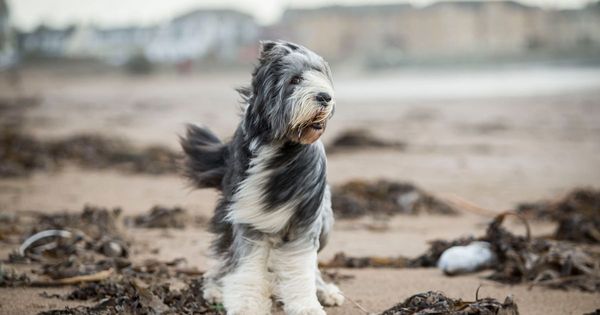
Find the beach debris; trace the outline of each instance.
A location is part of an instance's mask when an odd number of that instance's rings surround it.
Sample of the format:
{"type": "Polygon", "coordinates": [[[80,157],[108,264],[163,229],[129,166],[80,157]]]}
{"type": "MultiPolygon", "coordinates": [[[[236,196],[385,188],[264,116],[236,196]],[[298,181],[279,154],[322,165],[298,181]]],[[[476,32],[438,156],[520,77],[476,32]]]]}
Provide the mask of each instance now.
{"type": "Polygon", "coordinates": [[[409,183],[380,180],[373,182],[358,180],[353,180],[332,189],[332,207],[335,213],[338,218],[355,218],[369,214],[376,215],[416,214],[422,213],[452,215],[457,214],[457,210],[450,205],[440,200],[432,195],[409,183]]]}
{"type": "Polygon", "coordinates": [[[31,283],[30,277],[25,274],[16,272],[13,268],[8,268],[3,264],[0,263],[0,287],[18,287],[28,285],[31,283]]]}
{"type": "Polygon", "coordinates": [[[70,294],[67,299],[74,300],[96,301],[94,306],[81,306],[74,308],[67,308],[42,312],[38,315],[64,314],[69,315],[92,314],[213,314],[225,314],[224,310],[221,304],[211,305],[202,298],[202,279],[198,278],[186,281],[182,289],[174,290],[166,283],[162,282],[150,284],[138,278],[123,277],[97,283],[89,283],[81,286],[70,294]]]}
{"type": "MultiPolygon", "coordinates": [[[[167,262],[150,259],[134,263],[128,259],[128,244],[121,233],[120,210],[86,206],[80,213],[43,214],[39,213],[19,213],[19,217],[27,216],[27,220],[19,220],[24,237],[20,247],[11,256],[8,263],[29,264],[32,268],[27,272],[21,273],[0,263],[0,287],[37,287],[74,286],[74,291],[64,296],[57,296],[62,299],[89,301],[96,304],[47,311],[40,314],[224,314],[222,305],[212,305],[202,299],[201,284],[203,272],[194,267],[187,266],[185,259],[175,259],[167,262]]],[[[11,218],[9,222],[16,222],[20,218],[11,218]]],[[[181,210],[167,211],[179,213],[181,210]]]]}
{"type": "MultiPolygon", "coordinates": [[[[470,237],[465,237],[450,241],[440,240],[430,242],[430,248],[423,254],[415,258],[397,257],[352,257],[340,252],[331,261],[319,264],[323,268],[361,268],[372,267],[403,268],[434,267],[439,266],[442,270],[447,269],[449,274],[471,270],[475,271],[485,267],[493,269],[488,279],[511,284],[522,283],[561,289],[577,289],[590,292],[600,292],[600,249],[592,246],[580,245],[575,243],[541,238],[532,238],[529,226],[526,220],[511,211],[499,215],[489,224],[485,235],[478,238],[470,237]],[[450,264],[447,259],[440,261],[440,257],[448,250],[460,246],[469,248],[470,244],[475,244],[473,250],[478,258],[464,262],[450,264]],[[514,234],[502,227],[505,217],[515,215],[525,223],[527,233],[523,236],[514,234]],[[495,259],[487,259],[490,255],[495,259]],[[470,268],[472,265],[479,268],[470,268]],[[484,247],[481,242],[486,242],[484,247]]],[[[458,254],[450,252],[454,256],[458,254]]]]}
{"type": "Polygon", "coordinates": [[[409,266],[410,259],[402,256],[394,257],[379,257],[375,256],[365,257],[352,257],[346,256],[346,254],[342,252],[337,252],[333,259],[325,263],[320,263],[318,267],[325,268],[365,268],[369,267],[378,268],[404,268],[409,266]]]}
{"type": "Polygon", "coordinates": [[[133,217],[132,222],[134,226],[146,228],[184,228],[189,218],[188,218],[186,210],[179,207],[172,207],[172,208],[161,206],[153,206],[147,214],[144,214],[133,217]]]}
{"type": "Polygon", "coordinates": [[[191,275],[176,272],[183,260],[177,259],[171,262],[162,262],[154,260],[148,260],[138,265],[132,265],[98,281],[81,283],[70,293],[62,298],[69,300],[88,301],[95,302],[94,306],[83,306],[47,311],[39,314],[182,314],[225,314],[222,305],[209,303],[202,298],[202,273],[191,275]]]}
{"type": "Polygon", "coordinates": [[[90,274],[78,275],[70,277],[60,278],[55,280],[51,280],[31,281],[29,284],[32,286],[40,287],[59,286],[78,284],[82,283],[91,282],[96,282],[101,281],[110,277],[115,271],[111,268],[112,269],[103,270],[90,274]]]}
{"type": "Polygon", "coordinates": [[[560,240],[594,244],[600,244],[600,190],[589,188],[577,188],[568,193],[565,197],[559,200],[549,201],[541,201],[533,203],[523,203],[518,206],[517,212],[525,217],[546,220],[550,220],[558,223],[558,226],[554,233],[553,238],[560,240]]]}
{"type": "Polygon", "coordinates": [[[489,225],[485,236],[481,239],[490,242],[495,253],[498,258],[498,262],[494,268],[494,273],[489,278],[498,281],[508,283],[526,283],[564,289],[573,288],[591,292],[600,292],[600,252],[589,247],[582,246],[569,242],[536,238],[532,239],[529,232],[524,236],[516,236],[501,226],[506,216],[513,214],[509,212],[500,215],[489,225]]]}
{"type": "Polygon", "coordinates": [[[344,131],[340,134],[328,145],[327,150],[328,153],[336,153],[342,151],[346,151],[360,149],[383,148],[390,148],[398,150],[403,150],[406,148],[406,144],[402,142],[389,141],[380,139],[374,136],[369,130],[363,129],[352,129],[344,131]]]}
{"type": "Polygon", "coordinates": [[[39,241],[46,238],[50,237],[54,237],[71,238],[73,233],[65,230],[61,230],[51,229],[49,230],[41,231],[31,236],[27,239],[23,243],[19,248],[18,253],[23,256],[25,256],[25,253],[30,246],[39,241]]]}
{"type": "Polygon", "coordinates": [[[437,265],[446,275],[453,275],[478,271],[492,266],[496,259],[495,254],[491,249],[491,243],[480,241],[476,241],[464,246],[453,246],[444,251],[438,261],[437,265]]]}
{"type": "Polygon", "coordinates": [[[437,240],[429,241],[429,247],[427,251],[415,258],[410,260],[410,267],[418,268],[421,267],[436,267],[439,259],[444,252],[448,249],[452,247],[459,246],[465,246],[476,240],[471,236],[468,237],[464,237],[454,240],[449,241],[443,240],[437,240]]]}
{"type": "Polygon", "coordinates": [[[129,253],[128,244],[119,230],[117,220],[121,212],[120,208],[110,209],[89,206],[85,206],[82,213],[34,214],[35,220],[29,220],[28,224],[21,224],[27,236],[18,250],[10,254],[7,262],[14,263],[28,263],[33,262],[41,264],[38,274],[44,276],[31,280],[31,285],[38,286],[51,286],[84,281],[95,281],[111,269],[120,269],[131,264],[127,259],[129,253]]]}
{"type": "Polygon", "coordinates": [[[430,246],[426,252],[415,258],[411,258],[403,256],[390,257],[370,256],[356,257],[350,256],[343,252],[339,252],[335,254],[334,258],[326,262],[320,262],[319,266],[326,269],[331,268],[368,268],[372,267],[377,268],[409,268],[432,267],[436,267],[439,259],[443,252],[454,246],[467,245],[476,239],[472,237],[467,237],[451,241],[437,240],[429,242],[430,246]]]}
{"type": "Polygon", "coordinates": [[[460,299],[452,299],[439,292],[430,291],[428,292],[416,294],[408,298],[403,302],[398,304],[387,310],[383,311],[380,315],[412,315],[439,314],[466,315],[470,314],[475,315],[493,315],[497,314],[508,315],[519,315],[518,307],[510,296],[506,297],[504,303],[492,298],[484,298],[473,301],[464,301],[460,299]]]}
{"type": "Polygon", "coordinates": [[[75,135],[64,139],[54,140],[40,140],[32,136],[20,133],[12,129],[6,129],[0,135],[0,177],[15,177],[28,175],[35,170],[52,170],[58,168],[67,162],[73,163],[81,167],[95,169],[115,168],[126,172],[156,174],[174,173],[178,171],[179,154],[167,148],[160,146],[155,146],[139,149],[134,147],[125,140],[113,139],[97,135],[75,135]]]}
{"type": "Polygon", "coordinates": [[[22,129],[25,119],[24,112],[38,106],[42,101],[41,97],[34,95],[16,95],[10,96],[0,95],[0,135],[5,130],[10,130],[12,131],[22,129]]]}

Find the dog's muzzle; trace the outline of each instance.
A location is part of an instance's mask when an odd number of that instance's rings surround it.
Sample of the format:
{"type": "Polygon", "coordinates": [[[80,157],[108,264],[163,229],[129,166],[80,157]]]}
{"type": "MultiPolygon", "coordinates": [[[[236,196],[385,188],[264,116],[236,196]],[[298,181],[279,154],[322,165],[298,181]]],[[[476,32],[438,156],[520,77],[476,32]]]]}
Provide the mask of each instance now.
{"type": "Polygon", "coordinates": [[[328,121],[331,117],[333,110],[334,105],[331,101],[331,97],[323,104],[320,101],[319,103],[321,107],[316,113],[312,119],[305,124],[301,125],[293,134],[294,141],[304,144],[309,144],[313,143],[319,139],[325,131],[328,121]]]}

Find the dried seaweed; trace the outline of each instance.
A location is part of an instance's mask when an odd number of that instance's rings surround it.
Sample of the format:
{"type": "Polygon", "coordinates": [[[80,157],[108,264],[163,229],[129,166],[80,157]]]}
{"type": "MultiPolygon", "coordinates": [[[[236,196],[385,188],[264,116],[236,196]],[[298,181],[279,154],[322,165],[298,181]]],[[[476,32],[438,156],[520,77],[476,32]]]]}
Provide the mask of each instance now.
{"type": "Polygon", "coordinates": [[[518,206],[518,212],[524,216],[532,218],[550,220],[557,222],[558,226],[553,236],[558,240],[564,240],[587,243],[600,244],[600,190],[588,188],[578,188],[573,190],[560,200],[554,201],[541,201],[533,203],[523,203],[518,206]]]}
{"type": "Polygon", "coordinates": [[[178,154],[164,147],[154,146],[141,149],[137,149],[124,140],[112,139],[97,135],[77,135],[64,139],[49,141],[42,141],[31,136],[8,129],[0,134],[0,176],[9,177],[25,176],[35,170],[52,170],[60,167],[66,162],[71,162],[85,168],[98,169],[115,168],[129,172],[154,174],[175,173],[178,169],[178,154]]]}
{"type": "Polygon", "coordinates": [[[71,300],[89,300],[97,302],[92,307],[82,306],[75,308],[67,308],[60,310],[53,310],[39,313],[40,315],[57,314],[67,314],[71,315],[86,314],[212,314],[224,314],[222,306],[208,304],[202,297],[202,278],[187,280],[184,288],[180,290],[172,290],[167,283],[158,281],[150,285],[136,278],[128,277],[122,277],[97,283],[89,283],[79,287],[66,297],[71,300]]]}
{"type": "Polygon", "coordinates": [[[328,262],[318,264],[322,268],[365,268],[369,267],[376,268],[402,268],[407,267],[410,263],[410,259],[402,256],[396,257],[376,257],[372,256],[368,257],[352,257],[346,256],[346,254],[342,252],[337,252],[333,259],[328,262]]]}
{"type": "Polygon", "coordinates": [[[188,219],[186,210],[179,207],[170,208],[162,206],[155,206],[146,214],[144,214],[133,217],[132,222],[134,226],[146,228],[184,228],[188,219]]]}
{"type": "Polygon", "coordinates": [[[490,243],[499,260],[489,278],[498,281],[509,283],[526,283],[564,289],[575,288],[585,291],[600,292],[600,252],[573,243],[535,238],[531,239],[530,235],[522,236],[514,235],[501,226],[507,214],[502,214],[495,218],[493,222],[489,225],[485,236],[480,239],[490,243]]]}
{"type": "MultiPolygon", "coordinates": [[[[210,305],[202,299],[201,284],[202,272],[194,268],[186,267],[184,258],[166,262],[151,259],[135,264],[128,260],[128,243],[124,241],[120,226],[120,209],[109,209],[87,206],[79,213],[64,213],[51,215],[36,213],[28,213],[29,220],[23,220],[24,241],[19,250],[11,256],[10,262],[27,263],[34,267],[32,274],[21,274],[0,264],[0,286],[60,286],[78,284],[70,294],[60,298],[95,302],[94,306],[82,306],[48,311],[41,314],[223,314],[222,305],[210,305]],[[172,283],[179,283],[179,289],[172,289],[172,283]]],[[[26,215],[21,213],[15,218],[11,218],[10,223],[26,215]]]]}
{"type": "Polygon", "coordinates": [[[399,142],[388,141],[377,138],[370,132],[364,129],[351,129],[343,132],[335,138],[327,148],[327,153],[336,153],[342,151],[346,151],[359,149],[380,148],[390,148],[398,150],[403,150],[407,147],[405,143],[399,142]]]}
{"type": "Polygon", "coordinates": [[[121,210],[117,208],[111,210],[92,206],[86,206],[81,213],[63,213],[50,215],[44,214],[32,214],[34,219],[30,219],[27,224],[20,224],[25,236],[24,241],[20,248],[9,256],[9,263],[39,263],[40,267],[38,273],[52,280],[35,279],[31,281],[33,285],[51,285],[62,279],[94,274],[105,270],[114,269],[118,270],[131,264],[127,259],[129,244],[121,234],[118,227],[118,220],[121,210]]]}
{"type": "Polygon", "coordinates": [[[28,285],[31,281],[29,277],[25,274],[16,272],[15,270],[6,268],[7,267],[0,263],[0,287],[18,287],[28,285]]]}
{"type": "Polygon", "coordinates": [[[497,258],[497,263],[493,265],[493,272],[488,278],[497,281],[510,284],[523,283],[534,285],[544,285],[552,288],[567,289],[577,289],[590,292],[600,292],[600,250],[588,246],[584,246],[569,242],[537,238],[531,238],[527,222],[523,219],[527,227],[527,232],[525,236],[515,235],[501,226],[506,216],[514,213],[504,213],[496,217],[489,225],[484,236],[477,238],[470,237],[457,239],[452,241],[438,240],[430,242],[430,248],[423,254],[415,258],[397,257],[352,257],[340,252],[330,261],[319,264],[324,268],[362,268],[373,267],[400,268],[435,267],[439,258],[444,251],[450,247],[467,245],[474,241],[484,241],[490,243],[493,251],[497,258]]]}
{"type": "Polygon", "coordinates": [[[85,283],[78,286],[64,298],[70,300],[91,301],[97,303],[91,307],[85,306],[48,311],[39,314],[114,314],[118,313],[137,314],[223,314],[221,305],[212,305],[203,300],[202,295],[201,273],[197,273],[192,276],[178,271],[182,259],[178,259],[171,262],[162,262],[154,260],[149,260],[137,265],[131,265],[120,270],[118,274],[102,281],[85,283]],[[170,285],[174,281],[183,281],[183,289],[173,290],[170,285]]]}
{"type": "Polygon", "coordinates": [[[322,268],[408,268],[435,267],[439,258],[444,251],[450,247],[469,244],[476,239],[472,237],[465,237],[453,241],[435,240],[430,242],[430,247],[426,252],[415,258],[411,258],[403,256],[391,257],[366,256],[360,257],[349,256],[343,252],[339,252],[335,254],[334,258],[326,262],[322,262],[318,265],[322,268]]]}
{"type": "Polygon", "coordinates": [[[467,315],[471,314],[476,315],[494,315],[498,314],[509,315],[519,315],[518,307],[509,295],[502,303],[495,299],[489,298],[478,299],[472,302],[463,301],[460,299],[456,300],[448,297],[439,292],[428,291],[429,292],[417,294],[410,297],[403,302],[381,313],[380,315],[414,315],[437,314],[467,315]]]}
{"type": "Polygon", "coordinates": [[[336,215],[341,218],[355,218],[369,214],[374,215],[384,215],[407,214],[429,213],[449,215],[458,213],[452,206],[436,198],[430,194],[409,183],[395,182],[385,180],[381,180],[374,182],[355,180],[334,188],[332,192],[332,205],[336,215]]]}

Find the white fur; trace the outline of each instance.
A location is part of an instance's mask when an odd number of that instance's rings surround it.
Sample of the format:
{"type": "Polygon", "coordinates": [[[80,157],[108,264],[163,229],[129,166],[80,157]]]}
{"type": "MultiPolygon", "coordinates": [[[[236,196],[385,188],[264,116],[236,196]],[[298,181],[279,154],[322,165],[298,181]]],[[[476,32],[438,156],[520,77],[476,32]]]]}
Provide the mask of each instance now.
{"type": "MultiPolygon", "coordinates": [[[[316,282],[317,296],[320,303],[324,306],[337,306],[342,305],[344,301],[344,297],[338,287],[332,283],[328,283],[323,280],[320,272],[317,267],[316,274],[316,282]]],[[[329,233],[332,228],[334,222],[333,215],[326,215],[327,212],[332,213],[331,202],[331,194],[329,186],[327,186],[324,193],[320,211],[321,211],[322,227],[325,233],[329,233]]]]}
{"type": "Polygon", "coordinates": [[[300,240],[300,242],[284,244],[280,247],[271,249],[270,262],[270,266],[274,273],[275,280],[274,287],[275,294],[284,305],[284,311],[289,315],[321,315],[325,314],[323,309],[317,298],[316,291],[317,251],[317,245],[307,240],[300,240]]]}
{"type": "Polygon", "coordinates": [[[250,152],[254,153],[258,147],[259,143],[258,139],[253,139],[250,141],[249,148],[250,152]]]}
{"type": "Polygon", "coordinates": [[[222,303],[223,297],[221,286],[215,279],[216,274],[221,270],[222,266],[222,261],[218,260],[214,265],[209,268],[207,272],[203,276],[203,297],[207,302],[211,304],[215,304],[222,303]]]}
{"type": "Polygon", "coordinates": [[[319,111],[325,111],[327,117],[333,109],[334,104],[330,104],[330,106],[324,107],[315,101],[315,97],[318,93],[323,92],[328,93],[334,100],[334,91],[328,78],[322,72],[312,70],[314,71],[307,71],[303,73],[303,79],[299,86],[294,91],[291,96],[294,105],[291,123],[291,128],[301,128],[307,124],[312,123],[315,116],[319,111]]]}
{"type": "Polygon", "coordinates": [[[273,171],[266,168],[267,164],[273,159],[277,151],[277,147],[267,146],[262,146],[257,154],[257,157],[251,160],[246,179],[240,185],[233,199],[233,203],[227,217],[228,220],[235,224],[248,224],[260,231],[266,233],[277,233],[285,226],[291,217],[297,205],[295,202],[285,203],[278,208],[267,212],[263,211],[265,207],[262,199],[264,194],[264,188],[270,178],[273,171]]]}
{"type": "Polygon", "coordinates": [[[344,301],[344,297],[341,292],[339,288],[334,284],[330,283],[326,283],[321,276],[319,272],[317,275],[317,283],[316,281],[317,289],[317,296],[320,303],[324,306],[338,306],[342,305],[344,301]]]}
{"type": "Polygon", "coordinates": [[[255,242],[251,252],[244,256],[240,261],[236,269],[222,278],[223,288],[223,304],[229,315],[262,315],[271,314],[271,284],[272,280],[268,271],[267,267],[270,245],[265,241],[255,242]]]}

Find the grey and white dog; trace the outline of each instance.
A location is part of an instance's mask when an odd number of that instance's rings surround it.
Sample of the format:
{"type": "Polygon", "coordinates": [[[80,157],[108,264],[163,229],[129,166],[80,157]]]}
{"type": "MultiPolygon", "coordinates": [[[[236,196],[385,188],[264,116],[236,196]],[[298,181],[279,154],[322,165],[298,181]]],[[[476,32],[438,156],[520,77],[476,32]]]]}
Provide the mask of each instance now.
{"type": "Polygon", "coordinates": [[[326,158],[323,145],[319,139],[333,114],[335,103],[331,72],[327,63],[318,55],[302,46],[282,41],[263,41],[261,45],[259,63],[254,70],[250,87],[238,89],[245,105],[242,120],[230,142],[223,143],[206,128],[188,126],[187,135],[181,141],[186,157],[186,175],[200,188],[218,188],[222,193],[211,222],[211,230],[216,236],[212,244],[212,253],[217,262],[204,276],[204,298],[212,302],[222,302],[228,314],[247,314],[252,315],[271,314],[271,296],[282,302],[286,313],[293,315],[310,315],[325,314],[322,306],[342,305],[344,297],[335,285],[323,281],[317,266],[317,253],[326,243],[333,221],[329,188],[326,181],[326,158]]]}

